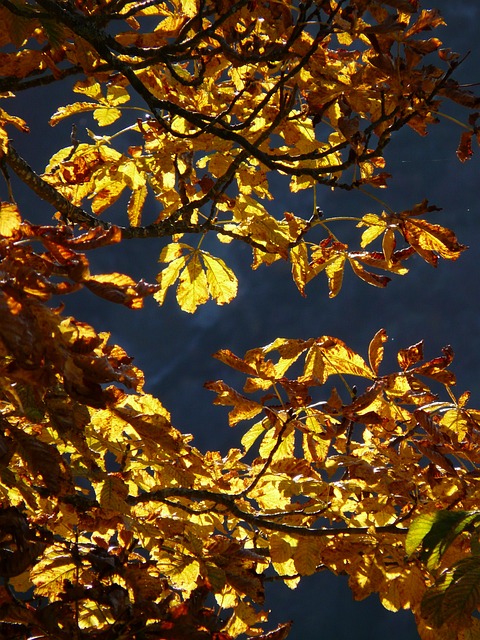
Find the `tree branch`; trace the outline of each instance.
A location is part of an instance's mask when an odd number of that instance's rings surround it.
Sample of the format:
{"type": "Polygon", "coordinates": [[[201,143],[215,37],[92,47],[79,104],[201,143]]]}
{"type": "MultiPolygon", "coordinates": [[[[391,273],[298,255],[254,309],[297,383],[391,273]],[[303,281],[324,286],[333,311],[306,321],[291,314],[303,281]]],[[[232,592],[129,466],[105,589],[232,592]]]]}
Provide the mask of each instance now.
{"type": "MultiPolygon", "coordinates": [[[[406,535],[408,528],[398,527],[394,524],[377,527],[356,527],[318,528],[284,524],[271,520],[266,516],[245,512],[237,506],[236,501],[239,496],[217,493],[207,490],[201,490],[179,487],[172,487],[141,494],[137,496],[130,496],[126,499],[128,504],[133,505],[154,501],[163,502],[172,497],[181,497],[196,501],[203,501],[212,502],[216,505],[222,505],[234,516],[256,527],[272,530],[299,536],[312,537],[319,537],[345,535],[363,535],[383,533],[388,533],[400,535],[406,535]]],[[[184,505],[177,503],[177,507],[182,509],[184,505]]],[[[191,513],[191,508],[187,508],[191,513]]]]}

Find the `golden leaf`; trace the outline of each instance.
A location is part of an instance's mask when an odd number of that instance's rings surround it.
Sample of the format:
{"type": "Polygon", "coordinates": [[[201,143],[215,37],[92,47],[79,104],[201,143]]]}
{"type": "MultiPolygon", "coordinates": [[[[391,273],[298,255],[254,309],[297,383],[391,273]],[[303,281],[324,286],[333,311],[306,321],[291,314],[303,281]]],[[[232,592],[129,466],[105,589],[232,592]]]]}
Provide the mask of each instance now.
{"type": "Polygon", "coordinates": [[[165,269],[158,274],[156,279],[160,286],[159,291],[154,294],[154,298],[161,306],[164,302],[167,291],[170,286],[175,283],[178,278],[188,259],[188,256],[181,256],[172,260],[165,269]]]}
{"type": "Polygon", "coordinates": [[[113,178],[95,194],[91,206],[93,213],[99,215],[117,201],[120,197],[126,185],[124,181],[120,179],[120,175],[115,178],[113,178]]]}
{"type": "Polygon", "coordinates": [[[292,277],[298,289],[302,296],[305,296],[305,285],[317,274],[316,270],[312,267],[309,261],[307,246],[305,242],[301,242],[290,249],[290,256],[289,256],[292,267],[292,277]]]}
{"type": "Polygon", "coordinates": [[[343,283],[344,267],[346,258],[345,254],[341,253],[327,260],[324,266],[328,279],[329,293],[329,297],[332,298],[336,296],[340,291],[343,283]]]}
{"type": "Polygon", "coordinates": [[[231,302],[237,294],[238,282],[236,277],[232,270],[227,267],[223,260],[203,251],[202,250],[201,256],[206,269],[206,275],[209,293],[214,300],[221,305],[231,302]]]}
{"type": "Polygon", "coordinates": [[[363,216],[361,222],[359,222],[357,226],[367,226],[367,229],[362,233],[361,240],[361,247],[364,248],[372,242],[386,230],[387,226],[386,220],[374,214],[368,213],[363,216]]]}
{"type": "Polygon", "coordinates": [[[114,107],[109,107],[99,107],[94,110],[93,115],[99,126],[107,126],[113,123],[121,117],[121,111],[114,107]]]}
{"type": "Polygon", "coordinates": [[[33,568],[30,575],[35,587],[36,596],[44,596],[49,598],[53,601],[61,599],[61,595],[66,581],[76,584],[80,580],[81,584],[84,578],[88,580],[88,576],[92,579],[91,573],[74,560],[71,554],[67,553],[60,545],[54,544],[49,547],[42,558],[33,568]]]}
{"type": "Polygon", "coordinates": [[[130,100],[130,96],[128,92],[124,87],[115,85],[110,85],[107,90],[106,97],[106,102],[111,106],[116,106],[120,104],[124,104],[130,100]]]}
{"type": "Polygon", "coordinates": [[[180,272],[179,282],[176,293],[176,298],[181,309],[189,313],[194,313],[199,305],[203,304],[208,301],[209,297],[207,277],[202,266],[199,253],[195,250],[192,254],[183,270],[180,272]]]}
{"type": "Polygon", "coordinates": [[[82,113],[90,111],[94,111],[97,107],[96,103],[88,102],[78,102],[76,103],[59,107],[55,113],[50,117],[49,124],[54,127],[58,123],[65,118],[78,113],[82,113]]]}
{"type": "Polygon", "coordinates": [[[102,482],[95,486],[95,492],[99,503],[102,508],[110,510],[116,513],[128,513],[129,509],[126,502],[126,498],[129,492],[127,486],[120,476],[110,472],[102,482]]]}
{"type": "Polygon", "coordinates": [[[12,238],[15,234],[19,229],[22,221],[20,213],[16,205],[12,203],[2,202],[0,204],[0,236],[12,238]]]}
{"type": "Polygon", "coordinates": [[[316,572],[318,564],[321,564],[320,556],[321,546],[322,548],[321,542],[311,537],[308,538],[304,537],[299,539],[296,548],[293,554],[294,564],[299,574],[303,576],[312,575],[316,572]]]}
{"type": "Polygon", "coordinates": [[[388,339],[385,329],[380,329],[375,335],[371,341],[369,345],[368,353],[370,366],[374,373],[378,376],[378,370],[381,363],[383,359],[384,349],[383,345],[388,339]]]}
{"type": "Polygon", "coordinates": [[[127,207],[128,218],[131,225],[135,227],[140,225],[142,213],[147,194],[147,188],[144,184],[137,189],[133,190],[129,200],[127,207]]]}

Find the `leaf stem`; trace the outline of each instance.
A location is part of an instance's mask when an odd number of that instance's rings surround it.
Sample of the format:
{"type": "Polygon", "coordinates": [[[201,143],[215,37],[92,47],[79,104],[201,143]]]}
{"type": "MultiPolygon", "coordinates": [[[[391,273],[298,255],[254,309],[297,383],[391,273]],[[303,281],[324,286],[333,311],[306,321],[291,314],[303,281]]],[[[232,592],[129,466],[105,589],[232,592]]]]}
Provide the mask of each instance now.
{"type": "Polygon", "coordinates": [[[434,112],[439,116],[440,116],[451,121],[456,124],[462,128],[467,130],[471,130],[471,128],[467,125],[456,118],[448,114],[438,111],[434,112]]]}
{"type": "Polygon", "coordinates": [[[370,198],[374,200],[380,204],[393,215],[395,212],[387,203],[378,197],[371,193],[365,190],[361,187],[359,187],[358,190],[365,195],[370,198]]]}

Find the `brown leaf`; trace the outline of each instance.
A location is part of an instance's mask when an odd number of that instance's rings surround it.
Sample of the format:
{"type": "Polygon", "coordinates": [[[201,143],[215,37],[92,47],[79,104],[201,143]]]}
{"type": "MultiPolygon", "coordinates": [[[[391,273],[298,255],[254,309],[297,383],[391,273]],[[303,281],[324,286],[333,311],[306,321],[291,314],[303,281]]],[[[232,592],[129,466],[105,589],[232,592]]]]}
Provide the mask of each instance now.
{"type": "Polygon", "coordinates": [[[444,384],[451,385],[455,384],[456,380],[455,376],[451,371],[447,371],[446,368],[450,365],[453,360],[454,354],[453,350],[451,346],[447,346],[442,349],[443,355],[433,359],[420,366],[415,369],[415,373],[432,378],[444,384]]]}
{"type": "Polygon", "coordinates": [[[415,364],[423,359],[423,340],[405,349],[403,349],[398,352],[397,359],[400,366],[404,371],[411,366],[415,364]]]}
{"type": "Polygon", "coordinates": [[[472,155],[473,155],[472,144],[473,131],[464,131],[461,136],[459,145],[456,152],[457,156],[461,162],[465,162],[471,159],[472,155]]]}
{"type": "Polygon", "coordinates": [[[262,411],[262,405],[254,401],[247,398],[230,387],[221,380],[219,381],[210,381],[205,383],[203,387],[218,394],[213,403],[217,405],[225,405],[234,407],[229,414],[229,425],[234,426],[242,420],[247,420],[252,418],[262,411]]]}
{"type": "Polygon", "coordinates": [[[290,632],[293,623],[291,620],[290,622],[284,623],[279,624],[274,630],[255,636],[256,640],[285,640],[290,632]]]}

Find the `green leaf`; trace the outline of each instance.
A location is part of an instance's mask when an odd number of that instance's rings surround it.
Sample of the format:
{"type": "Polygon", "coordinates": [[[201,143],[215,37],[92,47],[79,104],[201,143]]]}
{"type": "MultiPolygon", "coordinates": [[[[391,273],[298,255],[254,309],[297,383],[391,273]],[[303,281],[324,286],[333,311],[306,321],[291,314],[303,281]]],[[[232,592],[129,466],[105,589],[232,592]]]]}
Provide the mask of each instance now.
{"type": "Polygon", "coordinates": [[[441,575],[437,583],[426,592],[422,600],[421,607],[422,616],[433,626],[438,628],[445,624],[455,626],[467,624],[472,613],[480,603],[480,558],[476,556],[471,556],[462,559],[441,575]]]}
{"type": "Polygon", "coordinates": [[[406,552],[410,555],[422,544],[421,558],[427,562],[427,567],[431,570],[437,568],[442,556],[450,545],[458,536],[480,520],[480,511],[453,511],[444,510],[419,516],[412,524],[407,535],[406,544],[406,552]]]}

